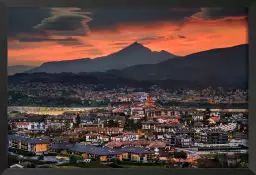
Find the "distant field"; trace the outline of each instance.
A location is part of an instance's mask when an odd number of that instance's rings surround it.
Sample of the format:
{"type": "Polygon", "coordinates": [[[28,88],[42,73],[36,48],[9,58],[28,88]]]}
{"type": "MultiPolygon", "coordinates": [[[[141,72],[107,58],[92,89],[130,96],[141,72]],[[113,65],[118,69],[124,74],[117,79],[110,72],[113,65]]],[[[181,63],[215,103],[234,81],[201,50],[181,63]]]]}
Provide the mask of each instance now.
{"type": "MultiPolygon", "coordinates": [[[[103,109],[107,107],[45,107],[25,106],[9,106],[8,108],[8,112],[16,111],[33,114],[50,115],[60,115],[64,113],[64,112],[81,111],[86,111],[94,109],[103,109]]],[[[248,105],[246,104],[208,104],[188,103],[172,103],[170,104],[165,104],[164,106],[168,107],[172,106],[189,107],[197,108],[200,111],[205,110],[205,109],[210,107],[211,111],[228,112],[248,112],[248,105]]]]}
{"type": "Polygon", "coordinates": [[[103,107],[69,107],[40,107],[22,106],[9,106],[8,109],[8,113],[13,111],[17,111],[27,113],[34,114],[57,115],[63,114],[64,112],[81,111],[86,111],[94,109],[102,109],[103,107]]]}

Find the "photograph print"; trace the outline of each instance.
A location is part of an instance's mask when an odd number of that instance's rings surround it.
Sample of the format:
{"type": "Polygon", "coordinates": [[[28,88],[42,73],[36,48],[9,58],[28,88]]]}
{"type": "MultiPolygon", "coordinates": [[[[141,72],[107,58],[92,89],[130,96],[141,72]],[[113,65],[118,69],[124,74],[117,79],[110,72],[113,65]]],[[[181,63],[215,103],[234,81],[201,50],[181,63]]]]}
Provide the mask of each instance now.
{"type": "Polygon", "coordinates": [[[8,12],[8,168],[248,168],[248,14],[246,8],[109,8],[34,8],[10,7],[8,12]]]}

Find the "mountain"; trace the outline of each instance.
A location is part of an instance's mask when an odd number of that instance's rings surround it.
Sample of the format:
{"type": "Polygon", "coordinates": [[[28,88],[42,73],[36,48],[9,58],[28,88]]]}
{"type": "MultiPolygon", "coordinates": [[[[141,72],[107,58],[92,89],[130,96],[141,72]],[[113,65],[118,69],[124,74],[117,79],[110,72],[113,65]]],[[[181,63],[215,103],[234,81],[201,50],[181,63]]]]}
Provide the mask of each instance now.
{"type": "Polygon", "coordinates": [[[198,81],[206,84],[213,85],[243,85],[247,86],[248,70],[248,44],[226,48],[222,48],[209,50],[189,55],[183,57],[179,57],[167,60],[157,64],[145,65],[138,65],[127,68],[120,70],[113,70],[106,72],[109,74],[115,74],[126,78],[138,80],[157,80],[172,79],[184,81],[198,81]]]}
{"type": "Polygon", "coordinates": [[[48,73],[55,73],[70,72],[74,73],[85,72],[104,72],[113,69],[122,69],[133,66],[137,65],[146,64],[154,64],[163,62],[176,56],[165,51],[157,52],[151,51],[151,50],[136,42],[134,43],[119,51],[109,55],[103,57],[99,57],[94,59],[87,58],[83,59],[71,60],[65,61],[49,62],[45,63],[38,67],[31,70],[27,71],[27,73],[43,72],[48,73]]]}
{"type": "MultiPolygon", "coordinates": [[[[43,74],[30,75],[34,77],[33,81],[56,81],[66,83],[72,82],[73,83],[80,82],[102,84],[108,84],[108,86],[115,86],[117,84],[122,84],[140,86],[147,86],[150,84],[158,84],[164,87],[177,87],[182,88],[199,86],[201,87],[216,86],[246,88],[248,87],[248,44],[235,46],[234,47],[213,49],[188,55],[183,57],[177,57],[160,62],[159,59],[156,64],[146,62],[150,57],[136,57],[134,55],[165,55],[170,55],[164,51],[158,52],[153,52],[138,43],[133,43],[133,44],[120,51],[105,57],[98,58],[93,60],[89,59],[83,59],[68,61],[46,63],[45,65],[49,64],[51,68],[49,73],[61,71],[58,67],[65,68],[66,72],[74,72],[79,74],[75,75],[70,73],[64,74],[54,74],[53,79],[49,79],[50,74],[46,74],[48,78],[44,78],[43,74]],[[131,67],[127,62],[136,64],[138,64],[131,67]],[[86,68],[82,73],[82,67],[86,67],[86,68]],[[121,65],[126,68],[121,69],[121,65]],[[88,68],[89,64],[92,68],[88,68]],[[135,58],[141,58],[138,60],[135,58]],[[69,70],[67,66],[70,66],[69,70]],[[119,66],[119,69],[115,68],[119,66]]],[[[25,80],[28,80],[32,81],[29,74],[19,74],[14,77],[13,81],[18,81],[24,76],[25,80]]],[[[43,70],[40,66],[38,70],[43,70]]]]}
{"type": "Polygon", "coordinates": [[[15,65],[13,66],[8,66],[8,75],[13,75],[17,73],[21,73],[27,71],[36,67],[37,66],[33,66],[19,65],[15,65]]]}

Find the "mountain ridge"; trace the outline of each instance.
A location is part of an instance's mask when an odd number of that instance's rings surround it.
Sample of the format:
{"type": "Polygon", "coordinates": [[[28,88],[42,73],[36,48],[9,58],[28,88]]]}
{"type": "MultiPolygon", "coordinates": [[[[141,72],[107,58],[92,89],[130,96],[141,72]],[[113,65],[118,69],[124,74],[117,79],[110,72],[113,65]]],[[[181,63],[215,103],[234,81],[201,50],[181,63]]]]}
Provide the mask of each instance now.
{"type": "Polygon", "coordinates": [[[182,57],[178,57],[168,60],[162,62],[157,64],[151,65],[138,65],[130,67],[120,70],[116,70],[115,73],[122,77],[125,77],[138,80],[161,79],[176,79],[183,80],[202,81],[206,80],[210,78],[214,79],[218,79],[222,81],[234,81],[236,82],[241,81],[246,82],[248,75],[248,44],[247,44],[226,48],[220,48],[196,53],[182,57]]]}
{"type": "Polygon", "coordinates": [[[27,71],[31,69],[36,68],[36,66],[21,65],[10,65],[12,66],[8,66],[8,75],[13,75],[17,73],[21,73],[27,71]]]}
{"type": "Polygon", "coordinates": [[[85,58],[72,60],[62,61],[47,62],[38,67],[28,71],[26,73],[44,72],[51,73],[71,72],[75,73],[84,72],[104,72],[113,69],[121,69],[132,66],[137,65],[150,63],[148,64],[155,64],[172,58],[176,56],[166,51],[157,52],[153,51],[137,42],[135,42],[130,45],[116,52],[102,57],[98,57],[93,59],[89,58],[85,58]]]}

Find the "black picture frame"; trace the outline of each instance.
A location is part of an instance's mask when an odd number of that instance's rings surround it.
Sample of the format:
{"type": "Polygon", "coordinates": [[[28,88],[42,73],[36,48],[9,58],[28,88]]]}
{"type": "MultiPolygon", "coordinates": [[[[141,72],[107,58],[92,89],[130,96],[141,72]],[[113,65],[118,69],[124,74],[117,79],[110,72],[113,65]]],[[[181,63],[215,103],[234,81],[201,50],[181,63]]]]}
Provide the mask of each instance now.
{"type": "Polygon", "coordinates": [[[252,165],[256,162],[256,155],[253,150],[256,148],[256,143],[253,134],[256,129],[253,125],[255,125],[256,108],[254,108],[254,104],[256,104],[256,85],[253,71],[256,70],[252,68],[256,66],[256,48],[256,22],[256,3],[252,0],[233,0],[229,1],[225,0],[170,0],[172,1],[164,0],[157,0],[159,1],[151,0],[106,0],[57,0],[0,0],[0,54],[0,131],[0,173],[11,175],[34,174],[42,175],[59,174],[65,175],[66,174],[103,174],[107,175],[124,174],[178,174],[184,175],[187,174],[211,175],[216,174],[222,175],[227,174],[242,174],[247,175],[256,173],[256,166],[252,165]],[[249,127],[250,131],[249,138],[249,169],[148,169],[150,168],[144,169],[40,169],[8,169],[7,158],[7,104],[7,85],[8,81],[7,72],[7,34],[8,28],[7,23],[8,7],[85,7],[89,8],[120,7],[140,7],[159,7],[164,6],[189,8],[190,7],[239,7],[241,6],[249,8],[249,18],[248,16],[249,24],[248,28],[249,52],[249,70],[248,74],[249,82],[249,127]]]}

